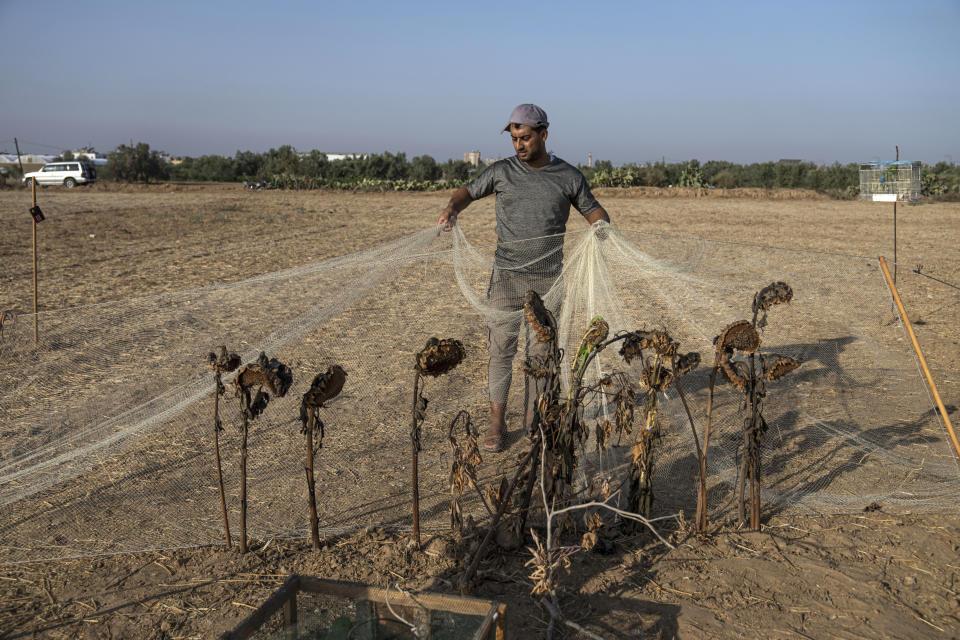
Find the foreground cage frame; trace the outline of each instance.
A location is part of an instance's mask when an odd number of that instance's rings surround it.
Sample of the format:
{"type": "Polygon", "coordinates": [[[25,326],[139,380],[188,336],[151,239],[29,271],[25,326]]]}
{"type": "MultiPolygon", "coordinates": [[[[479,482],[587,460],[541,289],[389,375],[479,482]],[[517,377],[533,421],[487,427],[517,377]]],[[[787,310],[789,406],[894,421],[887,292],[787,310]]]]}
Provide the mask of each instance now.
{"type": "MultiPolygon", "coordinates": [[[[407,624],[411,621],[426,632],[426,637],[433,637],[431,614],[435,612],[446,612],[479,617],[479,628],[469,637],[473,640],[504,640],[506,636],[506,604],[472,597],[433,593],[416,593],[355,583],[324,579],[294,574],[262,605],[233,630],[222,635],[220,640],[239,640],[252,637],[276,614],[282,611],[283,629],[279,636],[286,640],[298,639],[298,593],[309,593],[347,599],[366,606],[372,618],[382,623],[407,624]]],[[[380,624],[368,626],[363,637],[372,640],[388,637],[379,633],[380,624]]]]}
{"type": "Polygon", "coordinates": [[[860,200],[885,202],[908,201],[919,199],[921,195],[921,161],[897,161],[869,162],[860,164],[859,172],[860,186],[860,200]]]}

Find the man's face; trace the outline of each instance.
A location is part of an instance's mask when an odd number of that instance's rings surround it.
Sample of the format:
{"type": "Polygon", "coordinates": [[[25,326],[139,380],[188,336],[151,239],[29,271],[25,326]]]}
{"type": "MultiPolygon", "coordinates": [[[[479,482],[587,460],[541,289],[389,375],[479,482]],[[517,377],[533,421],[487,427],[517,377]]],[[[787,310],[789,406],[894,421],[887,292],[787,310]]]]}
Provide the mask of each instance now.
{"type": "Polygon", "coordinates": [[[547,132],[545,128],[538,131],[528,125],[519,125],[511,122],[510,129],[511,138],[518,158],[525,163],[536,165],[542,163],[546,158],[546,146],[547,132]]]}

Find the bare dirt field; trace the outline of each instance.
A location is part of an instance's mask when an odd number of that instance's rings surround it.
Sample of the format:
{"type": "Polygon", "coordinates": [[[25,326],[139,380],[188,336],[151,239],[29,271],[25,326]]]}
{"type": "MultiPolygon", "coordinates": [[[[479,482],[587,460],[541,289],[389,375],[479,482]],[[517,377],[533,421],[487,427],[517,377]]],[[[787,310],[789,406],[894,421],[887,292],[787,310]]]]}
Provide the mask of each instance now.
{"type": "MultiPolygon", "coordinates": [[[[772,515],[759,532],[741,531],[728,521],[703,540],[682,521],[666,525],[673,551],[643,532],[619,531],[607,553],[579,553],[562,579],[561,603],[568,618],[605,638],[960,638],[960,518],[955,514],[894,514],[884,508],[850,515],[772,515]]],[[[433,225],[450,194],[246,191],[238,185],[162,185],[143,187],[100,185],[90,189],[41,189],[40,204],[49,219],[39,225],[41,310],[64,308],[233,281],[371,247],[433,225]]],[[[453,593],[470,545],[444,535],[431,536],[421,552],[409,547],[409,534],[373,529],[327,539],[319,552],[302,540],[262,540],[246,556],[210,547],[0,566],[0,638],[212,638],[232,628],[292,573],[453,593]]],[[[620,228],[717,240],[892,259],[892,206],[812,197],[784,199],[751,192],[735,197],[676,197],[637,191],[601,190],[596,194],[620,228]]],[[[934,281],[903,293],[946,405],[956,425],[960,400],[960,331],[956,322],[960,301],[955,288],[934,281]]],[[[960,204],[901,205],[898,210],[898,263],[902,273],[918,267],[945,283],[960,283],[960,204]]],[[[26,190],[0,190],[0,311],[32,312],[31,198],[26,190]]],[[[508,603],[509,637],[543,637],[549,616],[531,596],[525,552],[495,554],[482,565],[475,595],[508,603]]],[[[493,200],[473,204],[460,218],[465,232],[474,242],[493,242],[493,200]]],[[[578,637],[572,629],[556,630],[563,637],[578,637]]]]}

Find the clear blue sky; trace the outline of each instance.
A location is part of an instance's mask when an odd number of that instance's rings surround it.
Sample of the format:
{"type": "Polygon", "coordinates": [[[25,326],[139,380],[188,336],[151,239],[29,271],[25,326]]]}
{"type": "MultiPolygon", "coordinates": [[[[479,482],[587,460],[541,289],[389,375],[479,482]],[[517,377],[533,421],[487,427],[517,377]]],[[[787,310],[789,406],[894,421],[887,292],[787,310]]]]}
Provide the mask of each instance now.
{"type": "Polygon", "coordinates": [[[0,0],[0,31],[5,52],[0,85],[0,150],[12,150],[15,135],[29,152],[52,152],[90,143],[104,153],[132,139],[176,155],[224,154],[290,144],[301,150],[427,153],[441,160],[478,148],[486,158],[512,154],[507,135],[497,135],[515,104],[534,101],[546,109],[551,121],[549,148],[570,162],[584,162],[587,154],[619,164],[630,161],[716,159],[744,162],[797,158],[823,163],[892,158],[897,143],[903,159],[960,162],[960,0],[874,0],[867,2],[517,2],[238,2],[25,1],[0,0]]]}

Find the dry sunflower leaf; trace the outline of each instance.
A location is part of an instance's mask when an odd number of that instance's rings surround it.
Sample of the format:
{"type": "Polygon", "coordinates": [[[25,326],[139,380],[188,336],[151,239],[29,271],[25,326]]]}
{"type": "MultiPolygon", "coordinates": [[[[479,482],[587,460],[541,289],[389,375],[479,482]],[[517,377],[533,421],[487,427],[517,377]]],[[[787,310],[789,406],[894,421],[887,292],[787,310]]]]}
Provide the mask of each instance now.
{"type": "Polygon", "coordinates": [[[581,542],[581,546],[587,551],[592,550],[596,546],[597,540],[597,535],[594,531],[590,531],[583,534],[581,542]]]}
{"type": "Polygon", "coordinates": [[[670,385],[673,379],[673,374],[670,370],[663,367],[655,367],[652,365],[646,365],[641,374],[641,383],[652,390],[657,391],[665,391],[670,385]]]}
{"type": "Polygon", "coordinates": [[[720,367],[726,380],[735,386],[739,391],[744,392],[747,390],[748,382],[748,372],[744,363],[725,358],[720,361],[720,367]]]}
{"type": "Polygon", "coordinates": [[[763,366],[765,373],[765,378],[769,381],[775,381],[798,368],[801,364],[799,360],[790,357],[773,354],[765,358],[763,366]]]}
{"type": "Polygon", "coordinates": [[[679,356],[674,363],[673,372],[675,376],[680,376],[684,375],[699,365],[701,361],[701,357],[699,352],[689,352],[689,353],[679,356]]]}

